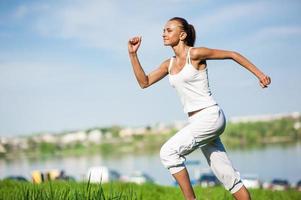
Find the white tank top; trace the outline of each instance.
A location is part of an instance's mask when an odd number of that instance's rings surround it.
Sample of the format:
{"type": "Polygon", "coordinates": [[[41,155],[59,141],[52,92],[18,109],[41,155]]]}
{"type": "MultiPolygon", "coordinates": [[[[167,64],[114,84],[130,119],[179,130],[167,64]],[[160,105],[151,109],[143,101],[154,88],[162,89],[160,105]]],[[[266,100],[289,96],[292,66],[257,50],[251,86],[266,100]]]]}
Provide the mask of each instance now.
{"type": "Polygon", "coordinates": [[[174,87],[179,95],[184,108],[184,112],[186,113],[198,110],[217,104],[213,98],[209,86],[208,78],[207,67],[202,70],[198,70],[191,64],[190,55],[190,51],[191,47],[190,47],[187,54],[185,66],[183,67],[181,71],[176,74],[170,74],[171,69],[174,57],[171,58],[168,70],[169,72],[169,81],[172,87],[174,87]]]}

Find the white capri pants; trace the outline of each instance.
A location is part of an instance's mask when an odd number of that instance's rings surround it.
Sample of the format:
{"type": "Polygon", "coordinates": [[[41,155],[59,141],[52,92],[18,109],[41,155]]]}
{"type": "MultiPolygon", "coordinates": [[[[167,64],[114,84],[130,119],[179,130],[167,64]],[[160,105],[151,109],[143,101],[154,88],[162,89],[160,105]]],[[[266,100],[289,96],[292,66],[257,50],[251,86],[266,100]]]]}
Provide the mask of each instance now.
{"type": "Polygon", "coordinates": [[[219,137],[223,132],[225,128],[226,122],[224,114],[222,110],[218,105],[214,105],[200,111],[189,117],[189,124],[179,131],[166,142],[161,148],[160,153],[161,160],[164,166],[169,170],[172,175],[184,169],[185,167],[184,163],[186,155],[197,149],[201,149],[211,169],[218,179],[224,186],[228,190],[232,193],[237,192],[243,185],[238,172],[233,168],[232,164],[227,155],[223,145],[219,137]]]}

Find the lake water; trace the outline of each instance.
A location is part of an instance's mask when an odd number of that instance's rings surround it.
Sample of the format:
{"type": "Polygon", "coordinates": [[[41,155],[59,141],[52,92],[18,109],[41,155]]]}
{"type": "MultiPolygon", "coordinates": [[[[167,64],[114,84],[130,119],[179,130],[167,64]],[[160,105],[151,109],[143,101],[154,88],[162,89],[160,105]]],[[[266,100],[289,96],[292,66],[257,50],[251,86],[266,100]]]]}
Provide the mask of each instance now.
{"type": "MultiPolygon", "coordinates": [[[[157,183],[164,185],[172,185],[173,179],[167,170],[162,166],[158,153],[153,154],[143,155],[129,154],[116,156],[102,156],[98,155],[66,157],[56,157],[44,159],[33,159],[21,158],[8,160],[6,159],[0,159],[0,178],[3,178],[9,175],[22,175],[25,177],[30,178],[31,171],[36,170],[61,169],[65,170],[66,174],[73,176],[78,180],[81,180],[85,175],[89,167],[103,165],[116,170],[123,175],[128,175],[134,171],[144,171],[156,180],[157,183]]],[[[265,181],[269,181],[275,178],[283,178],[289,180],[291,184],[301,180],[301,143],[288,146],[269,146],[265,148],[242,150],[228,150],[228,154],[235,167],[242,175],[247,174],[255,174],[259,176],[260,180],[265,181]]],[[[200,161],[200,165],[187,165],[191,177],[193,179],[198,170],[208,168],[207,162],[201,152],[202,151],[195,151],[187,157],[187,161],[196,160],[200,161]]]]}

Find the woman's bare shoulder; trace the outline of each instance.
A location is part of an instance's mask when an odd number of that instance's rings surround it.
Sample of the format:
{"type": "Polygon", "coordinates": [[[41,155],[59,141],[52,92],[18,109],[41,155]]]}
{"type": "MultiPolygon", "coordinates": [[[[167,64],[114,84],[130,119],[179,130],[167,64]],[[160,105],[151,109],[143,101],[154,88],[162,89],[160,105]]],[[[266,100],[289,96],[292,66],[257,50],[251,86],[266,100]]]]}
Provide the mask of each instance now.
{"type": "Polygon", "coordinates": [[[191,59],[197,60],[198,59],[202,59],[204,54],[206,54],[206,51],[209,49],[206,47],[193,47],[190,51],[190,55],[191,59]]]}
{"type": "Polygon", "coordinates": [[[168,68],[171,58],[169,58],[165,60],[161,63],[160,67],[164,68],[168,68]]]}

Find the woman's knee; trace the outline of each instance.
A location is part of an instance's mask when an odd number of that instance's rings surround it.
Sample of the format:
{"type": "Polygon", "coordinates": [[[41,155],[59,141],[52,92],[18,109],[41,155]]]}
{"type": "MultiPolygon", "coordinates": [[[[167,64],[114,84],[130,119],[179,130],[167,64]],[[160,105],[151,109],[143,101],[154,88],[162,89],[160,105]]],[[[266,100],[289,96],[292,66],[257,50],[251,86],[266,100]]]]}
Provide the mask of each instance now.
{"type": "Polygon", "coordinates": [[[166,143],[161,147],[160,151],[160,155],[161,161],[165,168],[169,169],[173,167],[180,166],[182,166],[185,160],[185,158],[180,155],[179,154],[169,143],[166,143]]]}
{"type": "Polygon", "coordinates": [[[168,163],[172,161],[171,160],[170,158],[172,154],[173,154],[171,149],[166,142],[161,148],[160,151],[160,157],[162,164],[166,167],[168,167],[168,163]]]}

